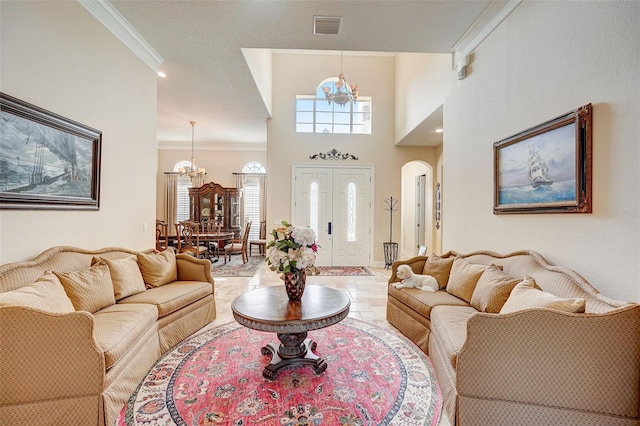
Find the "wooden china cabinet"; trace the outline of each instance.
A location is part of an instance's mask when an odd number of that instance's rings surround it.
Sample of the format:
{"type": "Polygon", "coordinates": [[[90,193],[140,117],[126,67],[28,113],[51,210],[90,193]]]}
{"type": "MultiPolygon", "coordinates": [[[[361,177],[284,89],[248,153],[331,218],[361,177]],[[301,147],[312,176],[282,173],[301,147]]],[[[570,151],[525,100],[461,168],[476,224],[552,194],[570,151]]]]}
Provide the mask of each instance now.
{"type": "Polygon", "coordinates": [[[189,188],[190,204],[190,220],[203,223],[212,221],[222,223],[222,232],[233,232],[238,236],[241,228],[241,223],[240,200],[239,193],[237,188],[227,188],[213,182],[209,182],[198,188],[189,188]]]}

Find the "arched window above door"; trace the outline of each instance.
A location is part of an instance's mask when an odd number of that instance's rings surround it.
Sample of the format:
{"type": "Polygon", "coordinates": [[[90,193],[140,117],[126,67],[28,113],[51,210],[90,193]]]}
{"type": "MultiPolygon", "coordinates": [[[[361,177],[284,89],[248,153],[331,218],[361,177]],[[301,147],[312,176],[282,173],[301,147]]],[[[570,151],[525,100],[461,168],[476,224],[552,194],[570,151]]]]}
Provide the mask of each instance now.
{"type": "Polygon", "coordinates": [[[371,134],[371,97],[359,96],[356,102],[347,101],[344,105],[334,102],[329,102],[325,94],[325,87],[331,94],[337,91],[336,85],[338,77],[331,77],[324,80],[318,85],[315,95],[296,95],[296,132],[301,133],[357,134],[371,134]]]}

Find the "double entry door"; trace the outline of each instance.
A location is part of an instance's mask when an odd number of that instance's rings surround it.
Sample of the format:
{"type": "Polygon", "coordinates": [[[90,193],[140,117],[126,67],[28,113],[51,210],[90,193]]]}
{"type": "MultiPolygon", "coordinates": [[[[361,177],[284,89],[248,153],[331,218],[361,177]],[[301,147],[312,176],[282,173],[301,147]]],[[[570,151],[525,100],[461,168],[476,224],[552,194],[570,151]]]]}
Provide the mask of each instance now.
{"type": "Polygon", "coordinates": [[[319,247],[316,266],[369,266],[372,253],[371,243],[373,214],[372,207],[372,167],[299,166],[293,165],[293,175],[292,220],[294,224],[310,226],[316,233],[319,247]]]}

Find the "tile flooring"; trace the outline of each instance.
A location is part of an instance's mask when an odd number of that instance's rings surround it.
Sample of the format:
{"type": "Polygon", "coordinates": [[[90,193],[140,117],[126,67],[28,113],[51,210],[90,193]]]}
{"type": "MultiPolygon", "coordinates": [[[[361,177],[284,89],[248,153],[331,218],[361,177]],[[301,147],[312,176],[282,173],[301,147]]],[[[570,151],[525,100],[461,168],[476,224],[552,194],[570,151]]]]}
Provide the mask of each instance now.
{"type": "MultiPolygon", "coordinates": [[[[391,272],[382,268],[369,268],[377,275],[373,276],[307,276],[307,284],[321,285],[341,290],[350,296],[351,302],[349,317],[370,322],[383,327],[392,327],[386,320],[387,283],[391,272]]],[[[266,286],[280,285],[284,283],[277,274],[264,265],[260,267],[253,277],[214,277],[217,317],[212,324],[219,325],[234,321],[230,305],[237,296],[256,288],[266,286]]]]}
{"type": "MultiPolygon", "coordinates": [[[[376,274],[372,276],[307,276],[307,284],[321,285],[338,289],[345,292],[351,298],[351,303],[349,317],[366,321],[385,328],[394,328],[391,324],[387,322],[386,317],[387,285],[390,274],[390,270],[372,267],[371,270],[376,274]]],[[[215,293],[217,317],[211,324],[219,325],[234,321],[230,306],[233,300],[239,295],[259,287],[265,286],[282,285],[282,281],[277,274],[264,265],[256,273],[253,277],[214,277],[215,283],[215,293]]],[[[449,426],[449,422],[441,417],[440,426],[449,426]]]]}

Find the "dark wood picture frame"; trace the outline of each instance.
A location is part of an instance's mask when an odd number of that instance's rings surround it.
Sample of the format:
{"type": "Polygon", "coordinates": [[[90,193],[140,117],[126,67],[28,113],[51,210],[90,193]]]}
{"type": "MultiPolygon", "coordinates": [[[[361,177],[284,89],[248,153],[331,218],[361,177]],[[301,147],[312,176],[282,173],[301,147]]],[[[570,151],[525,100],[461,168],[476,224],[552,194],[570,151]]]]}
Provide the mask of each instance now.
{"type": "Polygon", "coordinates": [[[94,129],[3,93],[0,93],[0,161],[0,209],[76,209],[99,210],[101,149],[102,133],[94,129]]]}
{"type": "Polygon", "coordinates": [[[493,144],[494,156],[494,214],[517,213],[592,213],[592,105],[588,104],[493,144]]]}

